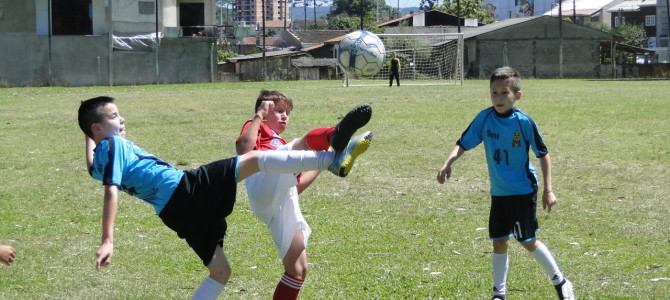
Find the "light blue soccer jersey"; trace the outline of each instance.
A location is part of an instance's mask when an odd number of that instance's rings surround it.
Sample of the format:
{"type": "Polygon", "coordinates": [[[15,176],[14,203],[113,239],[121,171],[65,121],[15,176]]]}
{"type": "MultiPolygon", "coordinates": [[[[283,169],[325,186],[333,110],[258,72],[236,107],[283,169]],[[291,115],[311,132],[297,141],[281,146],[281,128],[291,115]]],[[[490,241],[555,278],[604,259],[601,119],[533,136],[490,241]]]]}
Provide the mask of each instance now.
{"type": "Polygon", "coordinates": [[[537,190],[537,179],[535,170],[529,159],[529,146],[538,158],[545,156],[548,152],[547,148],[542,139],[539,129],[530,117],[520,110],[514,107],[507,115],[499,115],[493,107],[489,107],[478,114],[464,132],[457,143],[465,150],[473,149],[483,141],[486,155],[491,187],[491,195],[496,196],[525,195],[537,190]]]}
{"type": "Polygon", "coordinates": [[[137,197],[153,205],[158,215],[169,200],[185,172],[177,169],[153,155],[140,148],[130,141],[118,136],[106,138],[99,142],[94,150],[94,157],[90,172],[91,176],[106,185],[114,185],[124,192],[137,197]]]}

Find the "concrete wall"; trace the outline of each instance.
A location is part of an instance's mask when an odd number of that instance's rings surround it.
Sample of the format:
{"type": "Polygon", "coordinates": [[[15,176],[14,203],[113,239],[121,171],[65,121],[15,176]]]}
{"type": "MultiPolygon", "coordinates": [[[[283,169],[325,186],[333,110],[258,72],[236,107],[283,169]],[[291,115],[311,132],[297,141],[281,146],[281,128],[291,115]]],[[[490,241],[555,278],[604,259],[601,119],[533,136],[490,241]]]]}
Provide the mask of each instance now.
{"type": "Polygon", "coordinates": [[[0,0],[0,32],[11,33],[13,32],[34,33],[36,25],[35,17],[36,11],[34,0],[25,0],[21,1],[11,0],[0,0]]]}
{"type": "MultiPolygon", "coordinates": [[[[492,71],[498,67],[508,65],[517,68],[525,77],[551,78],[559,76],[559,45],[558,24],[556,18],[540,18],[533,22],[529,22],[480,35],[466,40],[467,58],[465,62],[466,77],[487,78],[492,71]]],[[[610,35],[585,27],[563,22],[563,77],[569,77],[590,78],[608,76],[608,74],[602,74],[600,67],[600,41],[611,39],[610,35]]]]}
{"type": "MultiPolygon", "coordinates": [[[[36,86],[57,85],[61,86],[110,85],[108,40],[106,36],[54,36],[51,40],[51,51],[49,51],[49,38],[32,34],[0,33],[0,71],[0,86],[36,86]],[[48,56],[51,52],[51,64],[48,56]]],[[[160,83],[209,82],[214,74],[216,59],[212,50],[212,41],[205,39],[175,38],[177,39],[162,39],[159,57],[160,83]]],[[[155,52],[130,52],[114,51],[112,59],[113,65],[113,85],[156,83],[155,52]]]]}

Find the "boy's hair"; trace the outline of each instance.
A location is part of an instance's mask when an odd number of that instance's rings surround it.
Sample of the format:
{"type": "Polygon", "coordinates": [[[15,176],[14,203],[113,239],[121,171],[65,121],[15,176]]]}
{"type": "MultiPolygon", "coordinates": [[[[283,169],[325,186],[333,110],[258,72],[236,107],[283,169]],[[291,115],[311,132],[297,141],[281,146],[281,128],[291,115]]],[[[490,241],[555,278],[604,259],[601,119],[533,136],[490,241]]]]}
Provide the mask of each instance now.
{"type": "Polygon", "coordinates": [[[87,137],[93,138],[93,134],[91,130],[91,124],[96,123],[102,121],[103,116],[99,113],[99,109],[109,103],[114,103],[114,98],[106,96],[100,96],[94,98],[88,99],[81,102],[78,112],[78,120],[80,129],[84,132],[87,137]]]}
{"type": "Polygon", "coordinates": [[[496,80],[507,80],[511,89],[515,92],[521,91],[520,73],[512,67],[506,66],[495,69],[492,73],[490,77],[490,83],[496,80]]]}
{"type": "Polygon", "coordinates": [[[271,101],[276,104],[278,102],[282,101],[286,102],[291,110],[293,109],[293,104],[291,99],[284,93],[274,90],[261,90],[261,91],[257,99],[255,104],[255,108],[254,112],[258,112],[257,111],[263,101],[271,101]]]}

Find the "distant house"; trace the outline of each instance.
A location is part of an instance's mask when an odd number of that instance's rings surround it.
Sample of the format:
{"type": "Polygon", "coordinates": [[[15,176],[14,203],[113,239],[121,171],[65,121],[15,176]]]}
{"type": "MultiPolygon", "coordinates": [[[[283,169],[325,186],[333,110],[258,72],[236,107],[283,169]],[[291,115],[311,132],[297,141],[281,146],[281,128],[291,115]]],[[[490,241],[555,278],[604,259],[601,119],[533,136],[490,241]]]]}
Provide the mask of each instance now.
{"type": "Polygon", "coordinates": [[[647,50],[618,44],[615,36],[609,33],[564,21],[562,25],[563,33],[563,52],[559,51],[561,42],[558,27],[558,18],[547,16],[538,16],[534,17],[515,18],[497,22],[467,31],[464,35],[465,42],[464,49],[464,64],[467,77],[485,78],[496,68],[507,65],[513,66],[519,70],[524,76],[542,78],[554,78],[558,76],[588,78],[613,76],[612,61],[612,45],[616,46],[613,54],[617,55],[617,51],[642,52],[647,50]]]}
{"type": "MultiPolygon", "coordinates": [[[[624,0],[563,0],[561,4],[561,14],[565,19],[575,17],[574,23],[582,25],[590,25],[591,27],[598,28],[601,26],[611,26],[610,22],[611,16],[610,8],[624,2],[624,0]]],[[[555,17],[559,15],[559,6],[555,5],[552,9],[543,15],[553,16],[555,17]]]]}
{"type": "Polygon", "coordinates": [[[647,40],[643,46],[653,48],[657,47],[656,38],[656,8],[657,0],[633,0],[631,1],[625,1],[606,10],[611,14],[610,24],[612,24],[612,28],[616,28],[625,25],[641,25],[645,31],[647,38],[647,40]]]}
{"type": "Polygon", "coordinates": [[[200,82],[214,80],[216,57],[214,47],[215,39],[209,37],[215,17],[213,8],[216,0],[160,0],[156,1],[142,0],[76,0],[62,1],[37,0],[33,1],[0,1],[0,84],[5,85],[106,85],[166,82],[200,82]]]}
{"type": "MultiPolygon", "coordinates": [[[[459,19],[457,16],[433,9],[434,10],[421,11],[402,16],[398,18],[377,23],[376,25],[383,28],[392,27],[399,27],[403,26],[414,27],[447,26],[459,26],[459,19]]],[[[460,25],[465,27],[465,18],[460,18],[460,25]]]]}

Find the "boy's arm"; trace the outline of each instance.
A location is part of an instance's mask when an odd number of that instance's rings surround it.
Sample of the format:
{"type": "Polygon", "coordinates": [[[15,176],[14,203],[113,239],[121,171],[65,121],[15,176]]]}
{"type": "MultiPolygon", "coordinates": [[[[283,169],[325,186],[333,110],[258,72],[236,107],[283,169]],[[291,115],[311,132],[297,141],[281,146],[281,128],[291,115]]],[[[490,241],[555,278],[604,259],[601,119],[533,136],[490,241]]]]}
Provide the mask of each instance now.
{"type": "Polygon", "coordinates": [[[95,264],[97,270],[111,263],[111,259],[113,254],[113,237],[114,225],[118,202],[118,188],[114,185],[105,185],[104,199],[102,221],[102,232],[101,243],[96,252],[96,257],[95,264]]]}
{"type": "Polygon", "coordinates": [[[301,173],[300,180],[296,187],[297,187],[298,192],[299,194],[312,184],[316,178],[317,178],[320,173],[320,170],[313,170],[311,171],[306,171],[301,173]]]}
{"type": "Polygon", "coordinates": [[[84,134],[85,139],[85,143],[86,153],[85,152],[86,159],[86,163],[87,171],[89,171],[90,172],[93,160],[94,154],[95,143],[94,140],[89,137],[85,135],[84,134]]]}
{"type": "Polygon", "coordinates": [[[4,245],[0,245],[0,262],[6,265],[6,266],[10,266],[12,264],[16,257],[16,251],[13,247],[4,245]]]}
{"type": "Polygon", "coordinates": [[[253,150],[256,145],[256,143],[260,126],[263,121],[267,117],[268,113],[272,111],[274,107],[274,103],[271,101],[263,101],[257,111],[252,120],[252,123],[241,133],[236,142],[236,151],[239,156],[253,150]]]}
{"type": "Polygon", "coordinates": [[[447,180],[451,177],[452,167],[451,169],[452,164],[466,151],[459,145],[456,145],[451,152],[443,165],[438,172],[437,177],[437,181],[442,185],[445,181],[445,176],[447,180]]]}
{"type": "Polygon", "coordinates": [[[548,153],[539,159],[542,171],[544,190],[542,196],[543,204],[543,208],[550,212],[553,205],[555,205],[557,201],[556,197],[553,192],[551,172],[551,160],[548,153]]]}

